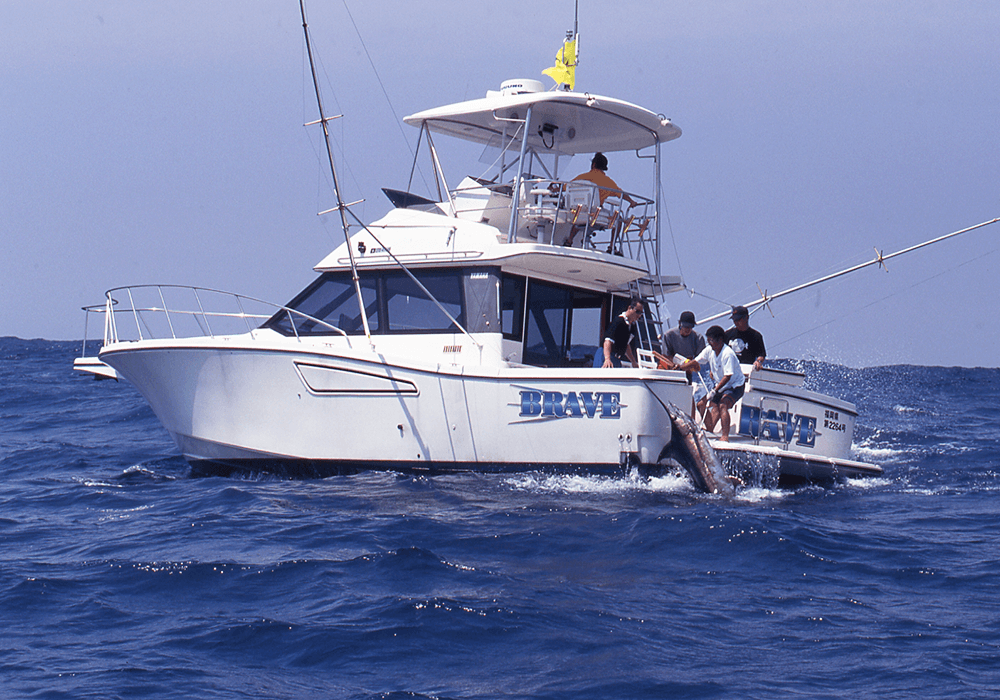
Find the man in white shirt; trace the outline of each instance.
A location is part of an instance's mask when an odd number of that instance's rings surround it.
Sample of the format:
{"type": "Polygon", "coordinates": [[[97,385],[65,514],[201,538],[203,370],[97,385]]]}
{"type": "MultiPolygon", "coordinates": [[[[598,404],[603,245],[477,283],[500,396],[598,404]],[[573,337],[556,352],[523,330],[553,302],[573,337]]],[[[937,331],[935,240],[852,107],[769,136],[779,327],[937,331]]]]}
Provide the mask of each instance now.
{"type": "Polygon", "coordinates": [[[712,380],[714,384],[703,401],[708,404],[708,411],[705,415],[705,428],[713,432],[716,422],[720,422],[720,440],[729,442],[730,424],[730,410],[743,395],[745,387],[745,378],[736,354],[725,342],[725,333],[721,327],[716,325],[709,328],[706,333],[707,347],[693,359],[682,364],[678,369],[698,371],[702,364],[708,363],[712,380]]]}

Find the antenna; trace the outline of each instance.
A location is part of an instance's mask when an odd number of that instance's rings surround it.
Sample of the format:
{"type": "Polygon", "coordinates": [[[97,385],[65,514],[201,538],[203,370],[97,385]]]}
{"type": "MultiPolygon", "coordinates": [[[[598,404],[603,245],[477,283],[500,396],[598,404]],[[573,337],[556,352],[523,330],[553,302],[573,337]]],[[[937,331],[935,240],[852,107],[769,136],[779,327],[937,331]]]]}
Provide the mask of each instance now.
{"type": "Polygon", "coordinates": [[[314,87],[320,119],[309,124],[322,124],[326,149],[337,203],[336,207],[319,213],[325,214],[335,210],[339,211],[343,230],[362,322],[365,334],[373,348],[374,347],[368,322],[355,261],[351,244],[346,214],[347,208],[352,204],[345,204],[341,195],[330,137],[328,122],[343,115],[327,118],[325,114],[312,51],[305,9],[304,0],[299,0],[300,11],[310,69],[314,87]]]}
{"type": "MultiPolygon", "coordinates": [[[[579,31],[578,30],[578,20],[579,0],[575,0],[574,19],[574,23],[573,36],[578,40],[579,31]]],[[[575,63],[577,66],[579,63],[579,46],[577,43],[575,63]]]]}

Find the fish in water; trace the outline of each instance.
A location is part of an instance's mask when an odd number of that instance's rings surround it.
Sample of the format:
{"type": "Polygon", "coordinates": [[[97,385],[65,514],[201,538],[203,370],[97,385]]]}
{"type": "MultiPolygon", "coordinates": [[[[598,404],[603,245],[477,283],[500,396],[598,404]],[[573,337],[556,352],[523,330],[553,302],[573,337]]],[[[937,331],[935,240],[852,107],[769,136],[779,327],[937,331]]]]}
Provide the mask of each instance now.
{"type": "Polygon", "coordinates": [[[704,492],[723,495],[729,497],[734,494],[734,488],[715,451],[708,440],[704,430],[695,422],[693,418],[670,402],[667,408],[671,419],[672,429],[670,442],[666,444],[660,454],[658,461],[671,458],[682,466],[689,474],[696,488],[704,492]]]}

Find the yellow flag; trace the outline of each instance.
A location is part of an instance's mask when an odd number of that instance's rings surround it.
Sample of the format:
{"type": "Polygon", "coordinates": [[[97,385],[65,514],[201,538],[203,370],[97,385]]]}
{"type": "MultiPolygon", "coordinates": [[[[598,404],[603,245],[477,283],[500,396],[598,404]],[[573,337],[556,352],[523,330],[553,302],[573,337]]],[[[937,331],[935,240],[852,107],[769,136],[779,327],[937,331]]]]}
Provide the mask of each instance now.
{"type": "Polygon", "coordinates": [[[576,44],[576,39],[569,41],[565,41],[563,46],[557,51],[555,66],[542,71],[543,74],[549,76],[559,84],[565,83],[570,86],[571,91],[575,86],[576,44]]]}

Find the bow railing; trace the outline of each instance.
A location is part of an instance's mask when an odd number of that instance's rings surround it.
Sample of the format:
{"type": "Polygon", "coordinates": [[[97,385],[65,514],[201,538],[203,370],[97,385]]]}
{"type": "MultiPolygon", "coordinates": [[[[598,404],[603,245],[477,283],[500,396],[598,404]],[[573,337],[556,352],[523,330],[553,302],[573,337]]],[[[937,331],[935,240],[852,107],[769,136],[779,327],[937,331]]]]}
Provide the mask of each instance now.
{"type": "Polygon", "coordinates": [[[178,339],[196,337],[221,337],[248,333],[253,337],[259,332],[264,321],[282,314],[286,317],[295,337],[300,340],[298,326],[303,323],[318,324],[342,335],[350,347],[350,340],[346,332],[327,322],[290,308],[243,295],[208,288],[178,285],[140,285],[115,288],[107,291],[104,304],[83,307],[88,319],[85,329],[84,348],[85,353],[90,314],[103,315],[104,344],[155,339],[178,339]]]}

